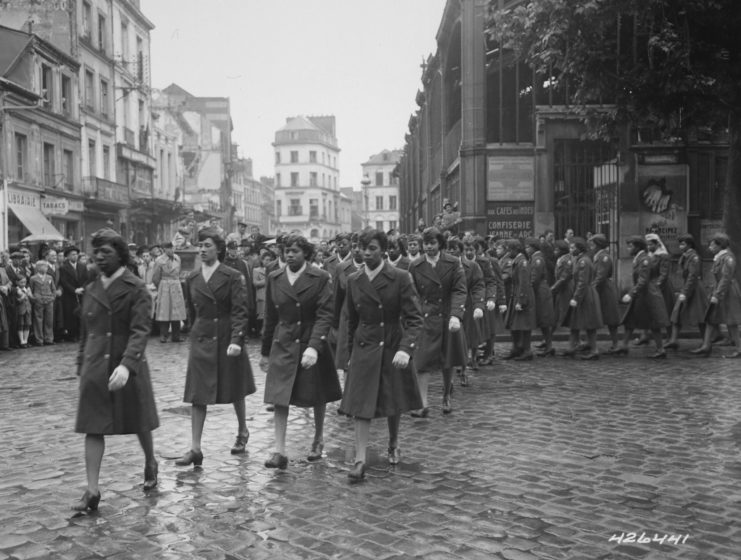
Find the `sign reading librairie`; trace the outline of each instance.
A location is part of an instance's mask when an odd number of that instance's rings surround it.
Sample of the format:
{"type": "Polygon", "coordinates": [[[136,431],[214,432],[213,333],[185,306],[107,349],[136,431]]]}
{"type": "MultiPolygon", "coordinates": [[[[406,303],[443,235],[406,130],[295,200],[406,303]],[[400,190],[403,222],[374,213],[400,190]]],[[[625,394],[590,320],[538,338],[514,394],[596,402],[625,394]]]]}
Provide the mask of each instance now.
{"type": "Polygon", "coordinates": [[[534,201],[534,161],[532,156],[502,156],[498,155],[487,157],[487,201],[534,201]]]}
{"type": "Polygon", "coordinates": [[[508,202],[487,202],[487,228],[488,234],[496,236],[500,238],[519,238],[532,236],[534,228],[534,201],[527,202],[512,201],[508,202]]]}

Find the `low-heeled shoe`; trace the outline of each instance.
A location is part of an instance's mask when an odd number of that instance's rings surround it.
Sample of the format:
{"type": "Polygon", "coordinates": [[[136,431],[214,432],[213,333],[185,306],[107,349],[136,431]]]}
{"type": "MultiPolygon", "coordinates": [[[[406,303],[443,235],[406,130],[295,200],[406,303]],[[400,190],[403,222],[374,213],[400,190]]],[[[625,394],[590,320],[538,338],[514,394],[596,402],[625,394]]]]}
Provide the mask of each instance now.
{"type": "Polygon", "coordinates": [[[285,470],[288,464],[288,460],[287,456],[274,452],[269,459],[265,461],[264,465],[268,468],[276,468],[281,470],[285,470]]]}
{"type": "Polygon", "coordinates": [[[401,456],[400,451],[398,447],[388,447],[388,462],[392,465],[396,465],[400,463],[401,456]]]}
{"type": "Polygon", "coordinates": [[[235,442],[231,449],[231,454],[240,454],[245,453],[246,449],[246,445],[249,439],[249,430],[244,434],[237,434],[235,442]]]}
{"type": "Polygon", "coordinates": [[[365,462],[361,461],[357,461],[354,466],[348,473],[348,478],[352,480],[357,481],[362,480],[365,476],[365,471],[366,469],[365,462]]]}
{"type": "Polygon", "coordinates": [[[100,491],[96,494],[91,493],[89,490],[86,490],[82,497],[78,502],[73,505],[71,509],[75,511],[83,512],[88,510],[93,511],[97,510],[101,498],[100,491]]]}
{"type": "Polygon", "coordinates": [[[203,453],[200,451],[189,450],[184,456],[179,459],[175,460],[175,465],[180,466],[188,466],[192,464],[195,466],[201,466],[203,461],[203,453]]]}
{"type": "Polygon", "coordinates": [[[313,442],[310,453],[308,454],[307,459],[309,462],[313,462],[318,461],[322,459],[323,447],[323,442],[313,442]]]}
{"type": "Polygon", "coordinates": [[[157,462],[153,462],[155,463],[145,465],[144,474],[144,481],[143,488],[145,491],[153,489],[158,485],[158,466],[157,462]]]}

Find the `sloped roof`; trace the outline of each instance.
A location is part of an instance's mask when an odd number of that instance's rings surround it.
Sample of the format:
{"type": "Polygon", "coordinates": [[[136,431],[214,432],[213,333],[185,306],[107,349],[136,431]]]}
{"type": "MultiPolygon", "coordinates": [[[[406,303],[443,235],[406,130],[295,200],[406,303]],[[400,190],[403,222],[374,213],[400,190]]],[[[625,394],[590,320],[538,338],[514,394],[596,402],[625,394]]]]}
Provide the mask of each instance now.
{"type": "Polygon", "coordinates": [[[180,86],[174,83],[172,83],[164,89],[162,91],[167,94],[173,96],[190,98],[194,97],[193,95],[180,86]]]}
{"type": "Polygon", "coordinates": [[[10,28],[4,26],[0,26],[0,76],[4,76],[12,69],[12,65],[31,42],[33,38],[30,34],[10,28]]]}
{"type": "Polygon", "coordinates": [[[372,155],[363,165],[371,165],[390,164],[394,164],[399,162],[403,154],[403,150],[389,150],[385,149],[377,154],[372,155]]]}
{"type": "Polygon", "coordinates": [[[321,129],[305,117],[303,116],[297,116],[295,117],[288,117],[286,120],[286,124],[278,131],[299,130],[306,130],[323,131],[321,129]]]}

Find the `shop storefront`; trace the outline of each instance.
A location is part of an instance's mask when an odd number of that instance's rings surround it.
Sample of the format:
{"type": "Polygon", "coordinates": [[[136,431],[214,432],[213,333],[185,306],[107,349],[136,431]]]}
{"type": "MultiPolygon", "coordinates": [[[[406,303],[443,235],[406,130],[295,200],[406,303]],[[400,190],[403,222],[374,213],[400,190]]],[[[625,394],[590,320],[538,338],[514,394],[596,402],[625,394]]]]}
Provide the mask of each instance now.
{"type": "Polygon", "coordinates": [[[65,238],[41,211],[41,204],[42,196],[39,192],[9,187],[8,194],[8,207],[10,211],[8,217],[8,246],[24,242],[29,243],[39,243],[43,241],[61,241],[65,238]]]}

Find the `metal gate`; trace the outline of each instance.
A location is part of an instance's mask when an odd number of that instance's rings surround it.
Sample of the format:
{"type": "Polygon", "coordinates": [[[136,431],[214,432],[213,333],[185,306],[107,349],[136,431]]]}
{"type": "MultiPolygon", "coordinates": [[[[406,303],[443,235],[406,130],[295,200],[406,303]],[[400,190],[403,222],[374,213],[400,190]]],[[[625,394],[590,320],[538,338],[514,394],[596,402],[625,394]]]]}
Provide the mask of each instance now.
{"type": "Polygon", "coordinates": [[[567,229],[572,229],[577,236],[587,237],[590,233],[604,233],[612,245],[617,244],[619,179],[616,149],[607,142],[563,139],[554,142],[554,213],[556,233],[557,238],[562,238],[567,229]]]}

